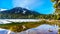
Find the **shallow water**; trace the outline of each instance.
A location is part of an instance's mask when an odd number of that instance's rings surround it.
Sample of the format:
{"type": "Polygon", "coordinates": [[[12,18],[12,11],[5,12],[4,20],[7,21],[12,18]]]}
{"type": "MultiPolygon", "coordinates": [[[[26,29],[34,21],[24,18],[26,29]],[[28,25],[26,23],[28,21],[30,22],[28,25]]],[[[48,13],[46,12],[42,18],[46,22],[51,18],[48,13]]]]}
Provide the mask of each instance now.
{"type": "MultiPolygon", "coordinates": [[[[39,26],[38,27],[29,29],[25,31],[19,32],[19,34],[58,34],[58,29],[59,27],[55,25],[43,24],[39,26]]],[[[8,30],[0,30],[0,34],[7,34],[8,30]]],[[[13,32],[11,32],[11,34],[15,33],[13,32]]]]}
{"type": "Polygon", "coordinates": [[[58,34],[58,26],[54,26],[46,24],[43,24],[39,26],[38,27],[27,30],[29,34],[58,34]],[[50,30],[50,31],[49,32],[49,30],[50,30]]]}

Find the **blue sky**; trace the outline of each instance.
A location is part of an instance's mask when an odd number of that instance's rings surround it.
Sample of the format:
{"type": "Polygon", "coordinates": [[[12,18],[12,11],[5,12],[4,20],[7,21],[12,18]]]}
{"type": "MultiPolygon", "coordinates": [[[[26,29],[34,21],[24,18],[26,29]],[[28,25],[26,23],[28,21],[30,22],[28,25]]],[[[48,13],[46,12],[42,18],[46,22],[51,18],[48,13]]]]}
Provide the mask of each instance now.
{"type": "Polygon", "coordinates": [[[26,8],[32,10],[34,10],[40,13],[45,14],[52,14],[54,12],[53,3],[49,0],[0,0],[0,8],[6,9],[10,9],[14,7],[21,7],[26,8]]]}

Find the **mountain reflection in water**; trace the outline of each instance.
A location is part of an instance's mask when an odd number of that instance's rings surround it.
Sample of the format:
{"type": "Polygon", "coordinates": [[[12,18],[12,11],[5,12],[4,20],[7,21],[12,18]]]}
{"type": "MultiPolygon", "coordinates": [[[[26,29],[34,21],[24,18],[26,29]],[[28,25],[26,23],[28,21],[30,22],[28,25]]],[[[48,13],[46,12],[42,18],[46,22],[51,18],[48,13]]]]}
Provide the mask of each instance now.
{"type": "MultiPolygon", "coordinates": [[[[58,34],[58,26],[56,26],[45,24],[43,24],[39,26],[38,27],[29,29],[25,31],[19,32],[19,34],[58,34]]],[[[0,34],[6,34],[8,31],[9,30],[0,30],[0,34]]],[[[11,34],[14,34],[14,32],[11,32],[11,34]]]]}

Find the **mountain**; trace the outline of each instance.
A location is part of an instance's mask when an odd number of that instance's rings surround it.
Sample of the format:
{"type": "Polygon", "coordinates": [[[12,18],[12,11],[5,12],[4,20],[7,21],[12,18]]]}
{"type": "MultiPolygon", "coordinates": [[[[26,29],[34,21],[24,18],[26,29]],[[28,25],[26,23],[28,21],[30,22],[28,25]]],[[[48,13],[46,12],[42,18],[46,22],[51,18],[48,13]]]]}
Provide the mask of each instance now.
{"type": "Polygon", "coordinates": [[[39,13],[35,11],[29,10],[25,8],[17,7],[14,8],[10,10],[0,11],[0,18],[7,19],[5,18],[12,19],[10,18],[15,19],[17,18],[18,19],[21,18],[19,19],[24,18],[22,19],[27,18],[33,18],[39,15],[41,13],[39,13]]]}
{"type": "Polygon", "coordinates": [[[7,10],[0,13],[5,13],[9,14],[12,13],[10,14],[14,13],[17,14],[15,13],[26,14],[40,14],[38,12],[26,9],[27,8],[16,7],[10,10],[7,10]]]}

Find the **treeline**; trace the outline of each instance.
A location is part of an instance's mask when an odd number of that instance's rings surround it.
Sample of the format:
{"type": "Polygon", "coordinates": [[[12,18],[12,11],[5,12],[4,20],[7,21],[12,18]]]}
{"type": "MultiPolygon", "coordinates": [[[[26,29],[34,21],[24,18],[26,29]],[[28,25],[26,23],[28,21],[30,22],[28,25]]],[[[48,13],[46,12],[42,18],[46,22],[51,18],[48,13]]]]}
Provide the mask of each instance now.
{"type": "Polygon", "coordinates": [[[36,15],[32,14],[28,15],[16,14],[0,14],[0,19],[56,19],[60,20],[60,15],[58,14],[59,15],[49,14],[44,14],[36,15]]]}
{"type": "Polygon", "coordinates": [[[0,19],[35,19],[38,15],[29,14],[29,15],[17,14],[13,14],[15,13],[11,14],[0,14],[0,19]]]}
{"type": "Polygon", "coordinates": [[[45,19],[60,19],[59,15],[49,14],[42,14],[40,15],[36,18],[45,19]]]}
{"type": "Polygon", "coordinates": [[[60,20],[60,14],[56,15],[57,14],[42,14],[40,15],[36,18],[45,19],[53,19],[60,20]]]}

